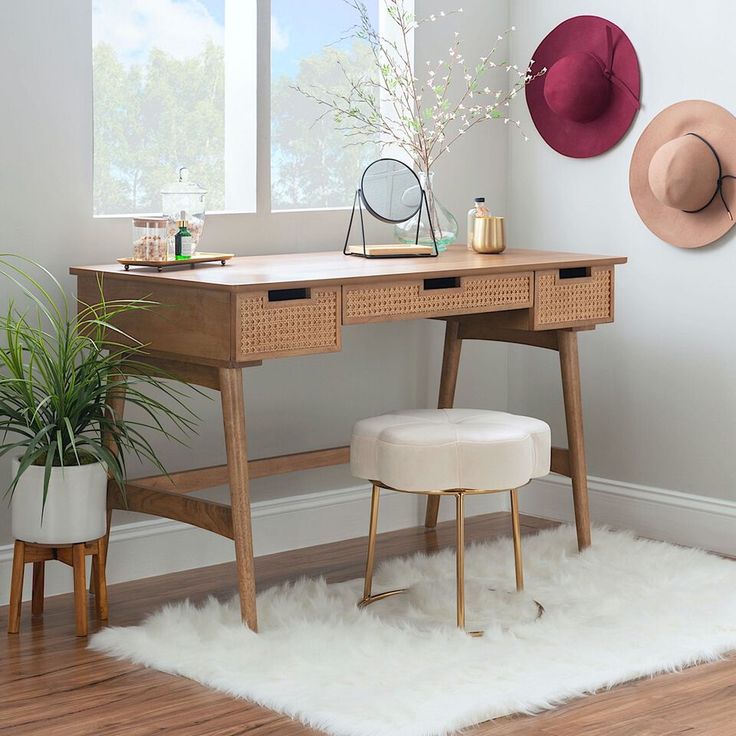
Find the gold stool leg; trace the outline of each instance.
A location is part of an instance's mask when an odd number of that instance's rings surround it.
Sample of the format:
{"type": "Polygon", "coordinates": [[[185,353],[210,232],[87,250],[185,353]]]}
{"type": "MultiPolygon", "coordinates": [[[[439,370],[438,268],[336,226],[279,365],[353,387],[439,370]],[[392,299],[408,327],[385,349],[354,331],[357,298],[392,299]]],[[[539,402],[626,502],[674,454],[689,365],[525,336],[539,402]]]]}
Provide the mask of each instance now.
{"type": "Polygon", "coordinates": [[[372,580],[374,568],[378,518],[380,497],[380,487],[374,484],[372,488],[371,507],[369,528],[368,549],[364,582],[363,601],[367,601],[371,598],[372,584],[372,580]]]}
{"type": "Polygon", "coordinates": [[[464,578],[464,554],[465,550],[464,517],[464,493],[459,491],[456,495],[456,573],[457,595],[457,627],[464,629],[465,625],[465,601],[464,578]]]}
{"type": "Polygon", "coordinates": [[[521,535],[519,515],[518,496],[517,488],[510,490],[513,540],[515,564],[516,586],[517,591],[521,592],[524,588],[523,569],[521,547],[521,535]]]}

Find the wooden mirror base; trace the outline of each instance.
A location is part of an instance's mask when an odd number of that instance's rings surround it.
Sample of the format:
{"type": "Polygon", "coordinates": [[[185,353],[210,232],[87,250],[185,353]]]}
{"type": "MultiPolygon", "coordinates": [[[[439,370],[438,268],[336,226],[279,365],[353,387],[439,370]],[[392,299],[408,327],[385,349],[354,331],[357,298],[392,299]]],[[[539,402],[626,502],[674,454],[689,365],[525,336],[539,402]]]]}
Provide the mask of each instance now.
{"type": "Polygon", "coordinates": [[[108,619],[108,607],[105,571],[106,547],[106,537],[91,541],[65,545],[49,545],[33,543],[16,540],[14,550],[8,620],[8,634],[19,633],[21,616],[24,569],[26,563],[33,563],[32,600],[32,616],[39,616],[43,614],[44,598],[44,570],[46,561],[57,560],[72,567],[74,576],[74,592],[76,627],[76,636],[86,636],[88,632],[87,600],[85,558],[88,554],[93,557],[91,591],[95,597],[96,610],[99,620],[103,621],[108,619]]]}

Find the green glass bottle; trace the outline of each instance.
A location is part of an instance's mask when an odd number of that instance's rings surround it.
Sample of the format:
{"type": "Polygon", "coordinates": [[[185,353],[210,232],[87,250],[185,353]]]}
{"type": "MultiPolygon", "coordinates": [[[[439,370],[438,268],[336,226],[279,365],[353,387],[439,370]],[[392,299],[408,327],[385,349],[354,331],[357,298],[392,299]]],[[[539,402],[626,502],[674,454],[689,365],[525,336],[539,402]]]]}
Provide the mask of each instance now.
{"type": "Polygon", "coordinates": [[[182,210],[180,214],[180,220],[178,221],[179,229],[175,237],[175,259],[182,260],[191,258],[193,250],[193,239],[188,227],[188,222],[186,219],[186,212],[182,210]]]}

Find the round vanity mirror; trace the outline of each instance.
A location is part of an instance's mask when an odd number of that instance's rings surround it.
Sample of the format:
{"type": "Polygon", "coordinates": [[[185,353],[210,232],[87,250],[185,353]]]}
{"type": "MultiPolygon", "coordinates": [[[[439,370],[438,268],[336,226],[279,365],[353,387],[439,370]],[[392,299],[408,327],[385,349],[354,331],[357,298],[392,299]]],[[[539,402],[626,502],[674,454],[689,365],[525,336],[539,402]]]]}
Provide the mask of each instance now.
{"type": "Polygon", "coordinates": [[[403,162],[390,158],[383,158],[375,161],[365,168],[361,178],[360,195],[364,206],[375,218],[388,223],[398,223],[407,221],[418,213],[422,204],[422,192],[419,180],[415,173],[403,162]]]}

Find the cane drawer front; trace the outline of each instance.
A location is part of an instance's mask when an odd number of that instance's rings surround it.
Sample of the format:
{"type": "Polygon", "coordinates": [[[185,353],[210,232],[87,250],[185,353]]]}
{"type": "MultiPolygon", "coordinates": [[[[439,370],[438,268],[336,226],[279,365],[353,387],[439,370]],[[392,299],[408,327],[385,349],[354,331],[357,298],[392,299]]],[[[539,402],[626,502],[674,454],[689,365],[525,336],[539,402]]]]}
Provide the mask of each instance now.
{"type": "Polygon", "coordinates": [[[466,314],[525,308],[531,307],[533,295],[533,272],[490,275],[432,278],[418,280],[379,282],[343,287],[343,324],[350,324],[466,314]]]}
{"type": "Polygon", "coordinates": [[[237,361],[304,354],[340,351],[341,296],[339,287],[316,287],[314,288],[277,289],[266,291],[244,292],[237,295],[236,324],[236,339],[237,361]]]}
{"type": "Polygon", "coordinates": [[[580,326],[614,321],[614,273],[613,266],[538,271],[535,276],[534,319],[534,329],[580,326]]]}

